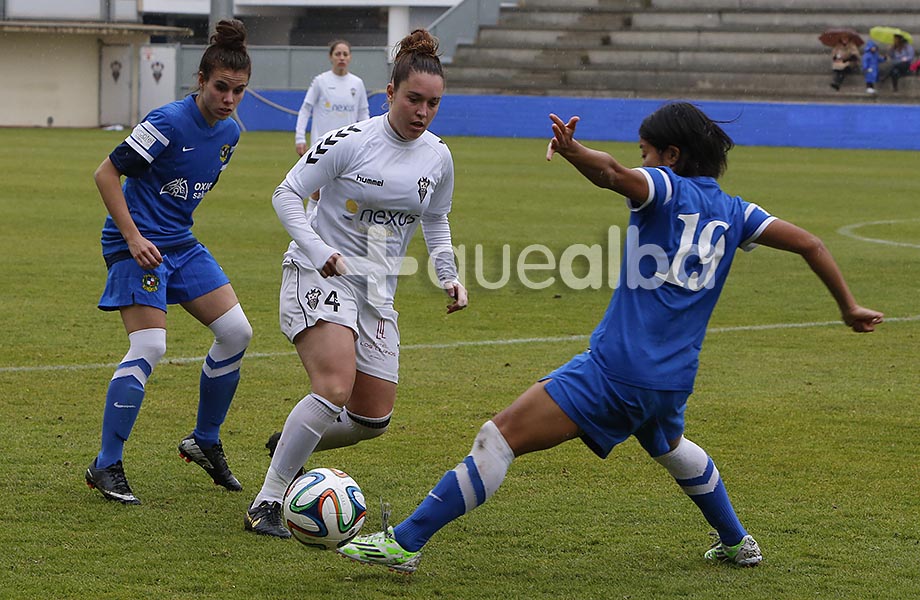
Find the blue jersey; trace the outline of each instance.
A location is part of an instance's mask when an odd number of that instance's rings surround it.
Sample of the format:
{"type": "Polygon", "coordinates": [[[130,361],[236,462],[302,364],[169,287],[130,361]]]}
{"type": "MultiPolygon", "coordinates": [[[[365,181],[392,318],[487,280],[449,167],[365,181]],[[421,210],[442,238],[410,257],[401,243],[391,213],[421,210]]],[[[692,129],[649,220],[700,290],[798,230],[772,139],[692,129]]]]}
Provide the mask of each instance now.
{"type": "MultiPolygon", "coordinates": [[[[127,176],[123,188],[130,213],[141,234],[161,250],[195,243],[191,230],[194,210],[216,182],[229,161],[240,137],[240,128],[233,119],[220,120],[209,127],[195,102],[195,94],[153,110],[109,156],[118,171],[127,176]]],[[[110,215],[102,230],[102,246],[104,255],[127,250],[127,245],[110,215]]]]}
{"type": "Polygon", "coordinates": [[[601,322],[591,336],[590,349],[592,356],[612,379],[634,386],[657,390],[692,391],[698,364],[698,358],[708,322],[724,284],[737,248],[752,249],[754,241],[774,218],[756,205],[726,194],[712,177],[683,178],[664,167],[639,169],[649,181],[649,197],[629,202],[632,212],[627,233],[618,287],[601,322]]]}

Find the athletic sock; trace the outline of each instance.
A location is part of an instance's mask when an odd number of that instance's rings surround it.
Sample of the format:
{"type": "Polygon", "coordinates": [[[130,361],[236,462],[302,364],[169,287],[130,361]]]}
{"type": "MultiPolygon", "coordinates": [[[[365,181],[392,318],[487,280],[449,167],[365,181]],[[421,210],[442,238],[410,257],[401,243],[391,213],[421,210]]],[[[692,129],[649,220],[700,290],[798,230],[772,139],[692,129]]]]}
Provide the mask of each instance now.
{"type": "Polygon", "coordinates": [[[654,459],[666,468],[683,490],[699,508],[707,522],[718,532],[721,541],[726,545],[731,546],[740,542],[747,532],[741,524],[728,497],[726,488],[714,463],[704,450],[686,438],[682,438],[677,448],[666,454],[654,459]]]}
{"type": "Polygon", "coordinates": [[[286,420],[282,433],[265,477],[263,485],[251,506],[258,506],[262,501],[281,502],[288,486],[313,452],[324,432],[343,410],[317,394],[311,393],[305,397],[294,407],[286,420]]]}
{"type": "Polygon", "coordinates": [[[392,412],[382,417],[376,418],[360,416],[352,413],[345,409],[325,431],[314,452],[353,445],[361,441],[377,437],[385,433],[390,423],[392,412]]]}
{"type": "Polygon", "coordinates": [[[394,528],[394,536],[399,544],[407,551],[418,551],[434,534],[448,523],[479,506],[491,497],[501,484],[514,457],[513,452],[491,419],[483,425],[474,441],[470,454],[452,470],[447,472],[409,518],[394,528]]]}
{"type": "Polygon", "coordinates": [[[117,368],[108,386],[103,415],[101,439],[101,448],[95,462],[96,468],[105,468],[114,464],[122,459],[124,445],[130,435],[139,412],[144,396],[146,383],[154,368],[166,351],[166,329],[155,328],[136,331],[129,334],[129,350],[117,368]]]}
{"type": "Polygon", "coordinates": [[[225,419],[240,379],[240,365],[252,336],[252,329],[239,303],[209,325],[215,336],[214,341],[205,359],[200,376],[198,411],[194,436],[199,446],[206,448],[218,443],[220,428],[225,419]]]}

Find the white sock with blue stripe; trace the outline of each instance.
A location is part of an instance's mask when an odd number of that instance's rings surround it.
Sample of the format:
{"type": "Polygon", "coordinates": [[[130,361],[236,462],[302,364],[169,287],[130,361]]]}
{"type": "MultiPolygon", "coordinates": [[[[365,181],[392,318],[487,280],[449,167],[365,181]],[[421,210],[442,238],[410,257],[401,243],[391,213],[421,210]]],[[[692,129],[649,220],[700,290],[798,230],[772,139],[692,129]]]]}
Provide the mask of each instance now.
{"type": "Polygon", "coordinates": [[[452,470],[447,472],[409,518],[394,528],[394,535],[401,546],[407,551],[417,551],[429,540],[431,536],[451,521],[481,505],[492,496],[504,480],[508,469],[514,458],[514,454],[495,424],[490,420],[482,426],[474,441],[470,454],[452,470]]]}
{"type": "Polygon", "coordinates": [[[737,544],[748,533],[741,524],[732,506],[719,473],[712,460],[702,448],[686,438],[682,438],[676,449],[654,459],[667,469],[684,491],[696,504],[709,524],[718,532],[721,541],[729,546],[737,544]]]}
{"type": "Polygon", "coordinates": [[[252,337],[252,328],[240,305],[236,305],[214,321],[208,326],[214,334],[215,339],[205,359],[200,377],[198,413],[194,436],[200,446],[209,447],[218,442],[220,427],[225,419],[240,379],[240,363],[252,337]]]}

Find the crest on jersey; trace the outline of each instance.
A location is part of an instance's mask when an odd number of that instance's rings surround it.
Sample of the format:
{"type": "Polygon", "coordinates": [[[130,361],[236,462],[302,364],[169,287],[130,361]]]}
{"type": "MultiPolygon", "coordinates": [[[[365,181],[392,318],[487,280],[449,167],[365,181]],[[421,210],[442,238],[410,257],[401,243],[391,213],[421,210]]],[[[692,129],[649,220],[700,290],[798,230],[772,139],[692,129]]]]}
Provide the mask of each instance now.
{"type": "Polygon", "coordinates": [[[182,178],[178,178],[163,185],[160,191],[160,194],[167,194],[176,198],[179,198],[183,200],[187,200],[188,194],[188,183],[186,179],[182,178]]]}
{"type": "Polygon", "coordinates": [[[146,273],[142,275],[141,282],[142,289],[147,292],[155,292],[158,290],[160,281],[156,275],[150,273],[146,273]]]}
{"type": "Polygon", "coordinates": [[[430,184],[430,180],[426,177],[423,177],[418,180],[418,192],[421,204],[424,200],[427,195],[430,184]]]}
{"type": "Polygon", "coordinates": [[[318,304],[319,299],[322,293],[320,289],[316,288],[312,288],[305,296],[306,300],[307,300],[307,304],[311,310],[315,310],[318,304]]]}
{"type": "Polygon", "coordinates": [[[226,163],[229,159],[231,151],[231,146],[228,144],[224,144],[221,148],[219,157],[221,162],[226,163]]]}

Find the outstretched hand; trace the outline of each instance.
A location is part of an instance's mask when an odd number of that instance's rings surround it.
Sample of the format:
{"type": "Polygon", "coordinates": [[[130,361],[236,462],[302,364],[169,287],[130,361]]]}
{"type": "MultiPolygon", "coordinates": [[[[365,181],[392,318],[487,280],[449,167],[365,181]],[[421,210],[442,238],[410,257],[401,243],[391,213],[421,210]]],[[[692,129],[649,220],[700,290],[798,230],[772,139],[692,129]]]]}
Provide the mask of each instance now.
{"type": "Polygon", "coordinates": [[[556,152],[563,153],[574,145],[574,134],[577,122],[581,119],[577,116],[571,117],[567,123],[562,121],[556,114],[551,113],[549,116],[552,122],[553,137],[550,141],[547,148],[546,160],[550,161],[556,152]]]}
{"type": "Polygon", "coordinates": [[[875,330],[875,325],[882,323],[884,317],[883,313],[856,305],[842,315],[843,321],[854,331],[860,333],[867,332],[871,332],[875,330]]]}

